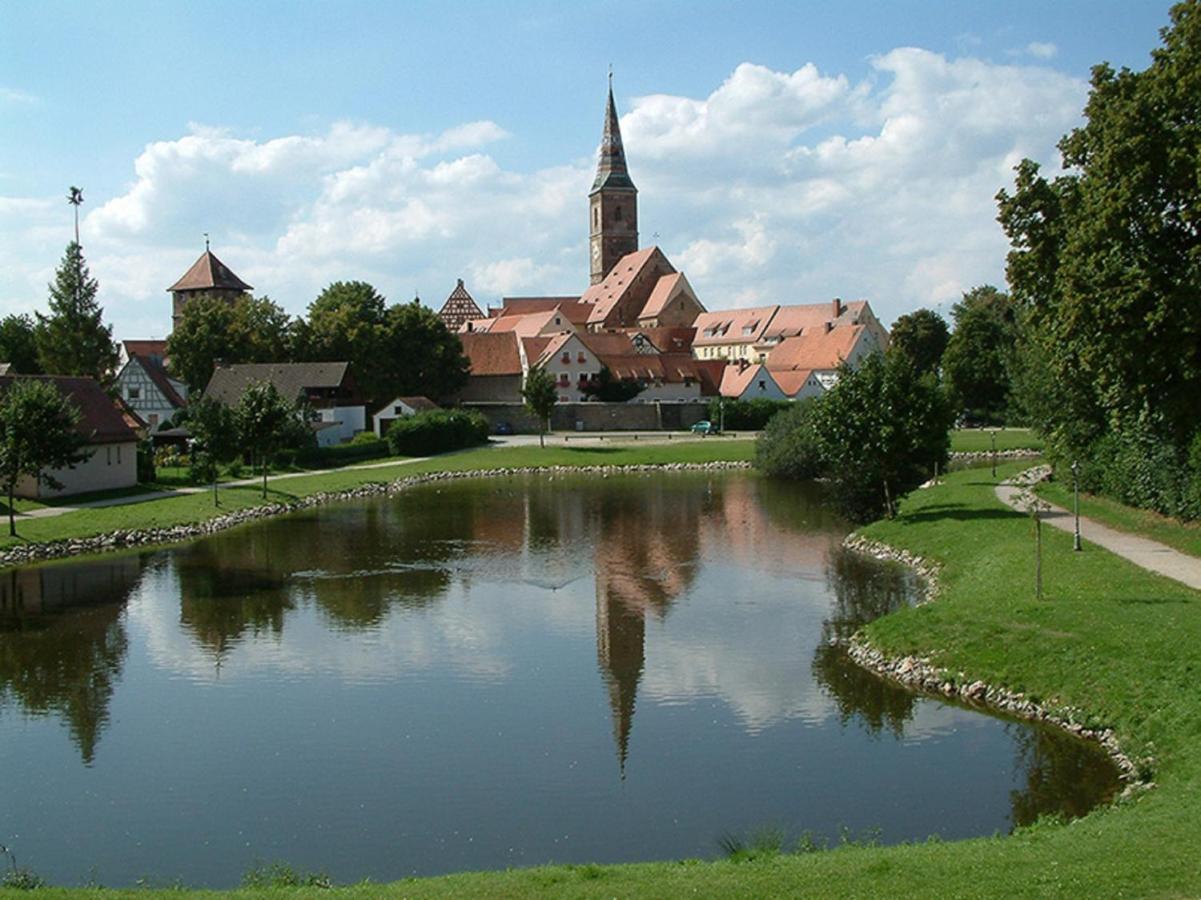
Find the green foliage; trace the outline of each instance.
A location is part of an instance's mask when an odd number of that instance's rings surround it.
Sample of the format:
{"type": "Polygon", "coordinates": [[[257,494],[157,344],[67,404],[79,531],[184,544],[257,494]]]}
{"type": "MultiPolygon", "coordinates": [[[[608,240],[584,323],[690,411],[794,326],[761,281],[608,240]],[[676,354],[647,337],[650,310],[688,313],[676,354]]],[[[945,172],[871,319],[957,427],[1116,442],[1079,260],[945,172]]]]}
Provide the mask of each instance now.
{"type": "Polygon", "coordinates": [[[388,457],[392,452],[390,445],[386,440],[378,438],[371,432],[362,432],[349,443],[328,447],[309,447],[296,454],[296,463],[303,466],[340,466],[355,462],[388,457]]]}
{"type": "Polygon", "coordinates": [[[634,379],[618,379],[614,377],[610,369],[603,365],[596,378],[580,386],[580,391],[584,396],[600,402],[627,402],[635,397],[644,390],[645,386],[634,379]]]}
{"type": "Polygon", "coordinates": [[[0,397],[0,480],[4,485],[8,499],[10,535],[16,535],[13,507],[16,482],[23,476],[28,476],[49,487],[58,489],[63,485],[45,470],[72,466],[86,459],[85,440],[76,430],[81,416],[75,404],[62,394],[52,382],[38,379],[16,379],[0,397]]]}
{"type": "Polygon", "coordinates": [[[240,454],[241,445],[237,418],[233,409],[212,398],[201,395],[193,400],[186,409],[183,423],[194,441],[192,455],[192,477],[198,483],[212,483],[214,503],[219,502],[217,485],[220,465],[230,462],[240,454]]]}
{"type": "Polygon", "coordinates": [[[722,425],[726,430],[762,430],[776,414],[794,407],[793,401],[757,397],[750,400],[711,399],[708,404],[708,415],[711,422],[722,425]]]}
{"type": "Polygon", "coordinates": [[[478,412],[459,409],[429,410],[395,420],[387,432],[386,439],[394,454],[409,456],[425,456],[475,446],[487,442],[490,429],[488,420],[478,412]]]}
{"type": "Polygon", "coordinates": [[[139,441],[137,445],[136,457],[137,481],[144,484],[154,482],[156,477],[154,446],[152,440],[148,437],[139,441]]]}
{"type": "Polygon", "coordinates": [[[299,872],[286,863],[274,862],[272,863],[257,863],[244,874],[242,884],[243,888],[262,889],[301,887],[312,887],[326,889],[333,888],[333,883],[329,876],[320,872],[299,872]]]}
{"type": "Polygon", "coordinates": [[[949,429],[954,415],[945,395],[931,374],[919,377],[905,356],[875,354],[866,357],[857,368],[842,366],[837,384],[820,397],[774,418],[759,438],[755,462],[768,474],[784,477],[821,479],[838,509],[854,521],[866,521],[883,514],[892,516],[897,499],[929,478],[937,464],[945,466],[949,450],[949,429]]]}
{"type": "Polygon", "coordinates": [[[1199,475],[1187,459],[1201,420],[1201,236],[1196,215],[1201,202],[1201,128],[1201,7],[1195,2],[1177,3],[1148,68],[1138,73],[1101,64],[1094,68],[1084,124],[1063,138],[1059,147],[1067,174],[1047,181],[1031,159],[1018,165],[1014,191],[999,192],[1000,221],[1012,244],[1006,272],[1021,315],[1024,351],[1033,362],[1034,378],[1022,394],[1030,399],[1030,419],[1048,438],[1050,455],[1059,464],[1077,460],[1090,463],[1089,483],[1101,489],[1121,488],[1120,496],[1172,514],[1190,514],[1184,487],[1199,475]],[[1136,459],[1140,447],[1153,452],[1156,472],[1136,459]]]}
{"type": "Polygon", "coordinates": [[[42,370],[38,361],[36,330],[34,321],[29,315],[11,314],[0,320],[0,362],[10,363],[10,374],[39,374],[42,370]]]}
{"type": "Polygon", "coordinates": [[[307,424],[307,418],[299,405],[282,397],[270,382],[254,382],[247,387],[233,412],[241,445],[259,462],[263,477],[262,496],[266,497],[268,472],[271,465],[282,452],[295,449],[313,439],[307,424]]]}
{"type": "Polygon", "coordinates": [[[96,299],[99,284],[90,274],[79,244],[72,242],[68,246],[53,283],[49,287],[49,316],[37,315],[36,342],[40,370],[51,374],[89,376],[105,383],[117,363],[117,350],[112,338],[111,327],[103,324],[103,311],[96,299]]]}
{"type": "Polygon", "coordinates": [[[553,376],[544,367],[535,367],[530,370],[521,391],[525,408],[539,420],[540,445],[544,446],[544,435],[549,429],[549,420],[557,400],[557,389],[553,376]]]}
{"type": "Polygon", "coordinates": [[[169,338],[167,351],[172,371],[188,385],[190,391],[199,392],[207,386],[217,360],[227,363],[256,363],[289,361],[292,357],[292,342],[294,326],[290,317],[267,297],[259,298],[244,294],[232,304],[223,297],[202,294],[188,301],[178,323],[169,338]]]}
{"type": "Polygon", "coordinates": [[[949,332],[946,322],[937,312],[927,309],[919,309],[900,317],[893,323],[889,336],[889,352],[902,354],[909,359],[918,375],[930,373],[937,375],[949,340],[949,332]]]}
{"type": "Polygon", "coordinates": [[[1014,366],[1013,352],[1016,336],[1015,312],[1009,296],[986,284],[965,293],[962,300],[953,307],[954,331],[948,340],[942,358],[942,370],[949,392],[958,411],[979,422],[990,424],[999,424],[1005,422],[1010,404],[1011,373],[1014,366]]]}

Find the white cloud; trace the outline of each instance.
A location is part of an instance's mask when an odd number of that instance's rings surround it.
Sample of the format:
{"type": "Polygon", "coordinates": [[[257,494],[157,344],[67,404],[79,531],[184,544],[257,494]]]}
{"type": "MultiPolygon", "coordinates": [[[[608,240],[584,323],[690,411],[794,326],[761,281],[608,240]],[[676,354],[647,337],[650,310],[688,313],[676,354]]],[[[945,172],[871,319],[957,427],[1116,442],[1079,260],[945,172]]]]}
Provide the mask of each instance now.
{"type": "MultiPolygon", "coordinates": [[[[1011,182],[1013,164],[1030,155],[1054,170],[1056,140],[1078,122],[1087,85],[1041,65],[1004,65],[904,46],[872,58],[873,76],[859,84],[809,64],[783,72],[743,62],[706,97],[652,95],[628,100],[622,126],[632,174],[640,190],[643,244],[658,238],[709,307],[866,296],[885,321],[920,305],[943,303],[974,283],[1001,281],[1006,244],[995,222],[995,193],[1011,182]]],[[[92,208],[81,224],[85,250],[101,285],[101,298],[119,336],[162,335],[170,322],[167,288],[197,256],[204,231],[212,233],[214,250],[241,276],[297,313],[332,279],[365,278],[393,300],[408,299],[416,287],[436,306],[462,275],[482,305],[506,293],[567,294],[587,287],[586,202],[597,134],[578,135],[579,155],[536,171],[503,166],[488,148],[509,135],[494,121],[473,121],[433,134],[403,134],[369,123],[337,122],[321,133],[253,139],[219,127],[194,124],[181,136],[149,143],[132,163],[133,179],[123,191],[92,208]]],[[[70,234],[59,198],[0,197],[0,309],[23,308],[44,300],[46,283],[70,234]]],[[[1031,45],[1026,51],[1036,57],[1050,45],[1031,45]]]]}
{"type": "Polygon", "coordinates": [[[1048,42],[1031,42],[1025,48],[1025,53],[1038,59],[1049,60],[1057,55],[1058,49],[1054,43],[1048,42]]]}
{"type": "Polygon", "coordinates": [[[38,103],[38,99],[35,95],[20,89],[2,86],[0,86],[0,104],[23,105],[33,105],[38,103]]]}

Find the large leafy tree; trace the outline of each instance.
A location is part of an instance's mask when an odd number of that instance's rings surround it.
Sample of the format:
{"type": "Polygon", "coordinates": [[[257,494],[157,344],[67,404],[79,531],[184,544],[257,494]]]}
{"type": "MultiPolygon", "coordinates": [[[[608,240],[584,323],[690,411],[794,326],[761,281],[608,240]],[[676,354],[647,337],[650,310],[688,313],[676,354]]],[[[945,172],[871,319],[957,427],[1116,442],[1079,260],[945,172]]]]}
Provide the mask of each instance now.
{"type": "Polygon", "coordinates": [[[14,497],[16,484],[22,476],[28,476],[52,488],[61,488],[61,484],[48,470],[69,467],[85,460],[84,439],[78,430],[80,414],[75,404],[62,394],[52,382],[39,379],[15,379],[0,396],[0,477],[3,481],[8,500],[10,535],[15,535],[14,497]]]}
{"type": "Polygon", "coordinates": [[[1037,410],[1056,454],[1089,459],[1103,441],[1144,441],[1171,449],[1183,467],[1201,417],[1201,177],[1201,5],[1194,0],[1176,5],[1149,67],[1141,72],[1096,65],[1083,123],[1059,143],[1065,175],[1044,179],[1036,163],[1026,159],[1018,166],[1015,189],[999,193],[1000,221],[1012,243],[1006,274],[1023,318],[1025,336],[1042,367],[1041,388],[1052,399],[1037,410]]]}
{"type": "Polygon", "coordinates": [[[539,427],[540,446],[545,447],[545,434],[549,428],[549,420],[557,400],[557,389],[552,374],[543,367],[536,367],[531,369],[527,375],[521,392],[526,409],[538,419],[539,427]]]}
{"type": "Polygon", "coordinates": [[[228,363],[283,362],[292,359],[293,322],[283,309],[266,297],[256,298],[247,294],[240,297],[232,304],[225,298],[209,295],[202,295],[192,299],[185,307],[181,318],[168,340],[168,355],[173,372],[184,381],[192,391],[202,391],[208,383],[217,360],[228,363]]]}
{"type": "Polygon", "coordinates": [[[91,276],[78,243],[72,242],[68,246],[53,283],[49,285],[49,315],[45,316],[39,313],[36,338],[39,365],[44,372],[63,375],[90,376],[104,383],[110,378],[117,361],[117,350],[112,338],[111,327],[103,323],[103,310],[97,301],[98,282],[91,276]]]}
{"type": "Polygon", "coordinates": [[[372,398],[384,402],[396,395],[423,395],[439,401],[447,399],[465,385],[469,374],[469,364],[458,337],[450,332],[437,314],[417,301],[394,305],[387,310],[381,341],[383,357],[379,362],[384,367],[385,395],[372,398]]]}
{"type": "Polygon", "coordinates": [[[856,368],[841,367],[837,383],[826,393],[770,420],[756,446],[756,464],[769,474],[785,477],[821,479],[837,508],[858,522],[894,513],[898,499],[930,477],[936,466],[945,465],[949,451],[949,430],[953,417],[952,407],[932,373],[920,376],[904,355],[874,353],[863,360],[856,368]]]}
{"type": "Polygon", "coordinates": [[[383,350],[387,319],[386,299],[368,283],[359,281],[331,283],[310,305],[303,333],[303,346],[298,349],[304,359],[315,361],[350,361],[358,385],[367,397],[378,402],[387,401],[389,379],[387,371],[395,365],[395,361],[386,359],[383,350]]]}
{"type": "Polygon", "coordinates": [[[38,360],[36,330],[35,322],[29,315],[11,314],[0,320],[0,362],[10,363],[12,373],[27,374],[39,374],[41,370],[38,360]]]}
{"type": "Polygon", "coordinates": [[[937,312],[927,309],[920,309],[900,317],[893,323],[889,336],[889,352],[904,354],[911,361],[918,375],[929,373],[937,374],[948,342],[949,332],[946,322],[937,312]]]}
{"type": "Polygon", "coordinates": [[[965,293],[962,300],[953,307],[952,314],[955,326],[942,357],[942,371],[952,398],[961,411],[976,419],[991,423],[999,423],[1005,420],[1010,403],[1010,391],[1016,333],[1014,309],[1008,295],[989,285],[983,285],[965,293]]]}

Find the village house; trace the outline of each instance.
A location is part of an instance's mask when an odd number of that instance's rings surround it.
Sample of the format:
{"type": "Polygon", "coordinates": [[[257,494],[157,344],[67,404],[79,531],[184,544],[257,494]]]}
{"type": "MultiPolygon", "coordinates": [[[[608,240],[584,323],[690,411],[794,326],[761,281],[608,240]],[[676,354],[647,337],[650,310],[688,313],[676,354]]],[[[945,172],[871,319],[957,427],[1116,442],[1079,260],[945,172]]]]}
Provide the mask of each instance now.
{"type": "Polygon", "coordinates": [[[837,381],[837,369],[844,363],[854,366],[871,352],[883,352],[886,348],[878,338],[874,330],[863,324],[846,326],[830,327],[805,332],[800,335],[786,338],[767,354],[766,366],[779,381],[783,372],[793,372],[790,380],[800,380],[800,373],[808,373],[802,383],[808,383],[810,375],[826,390],[837,381]]]}
{"type": "MultiPolygon", "coordinates": [[[[15,492],[18,497],[39,499],[131,487],[137,485],[137,420],[124,413],[93,378],[81,377],[51,376],[19,376],[49,382],[78,409],[80,417],[77,429],[86,442],[84,449],[87,458],[73,467],[49,470],[49,474],[63,485],[56,490],[26,475],[17,481],[15,492]]],[[[15,381],[17,376],[0,376],[0,391],[6,391],[15,381]]]]}
{"type": "Polygon", "coordinates": [[[399,396],[384,405],[372,416],[373,430],[377,437],[383,437],[393,422],[397,419],[414,415],[419,412],[435,410],[439,408],[437,404],[423,396],[410,397],[406,396],[399,396]]]}
{"type": "Polygon", "coordinates": [[[465,287],[463,279],[459,278],[456,286],[448,296],[439,312],[438,316],[452,333],[457,332],[470,320],[484,318],[484,314],[465,287]]]}
{"type": "Polygon", "coordinates": [[[523,361],[523,350],[519,336],[512,329],[494,333],[459,333],[464,353],[470,361],[470,372],[467,384],[459,393],[457,399],[463,403],[522,403],[521,393],[526,367],[523,361]]]}
{"type": "Polygon", "coordinates": [[[171,377],[166,369],[164,357],[166,341],[123,341],[120,354],[126,359],[115,380],[115,386],[121,400],[145,422],[150,432],[155,433],[181,409],[186,406],[188,391],[184,383],[171,377]]]}
{"type": "Polygon", "coordinates": [[[693,346],[697,359],[728,359],[764,363],[772,349],[789,338],[850,326],[862,326],[870,335],[870,339],[882,349],[887,346],[887,333],[865,300],[848,303],[836,299],[826,303],[779,305],[708,312],[699,315],[694,323],[697,331],[693,346]]]}
{"type": "Polygon", "coordinates": [[[236,406],[246,389],[255,382],[268,382],[288,401],[304,401],[315,416],[312,426],[319,446],[331,446],[348,441],[356,434],[366,429],[366,409],[347,362],[313,362],[309,363],[276,363],[217,365],[203,394],[231,407],[236,406]]]}
{"type": "Polygon", "coordinates": [[[741,401],[757,399],[784,400],[791,399],[792,395],[785,392],[771,372],[765,365],[740,360],[739,363],[724,364],[720,384],[720,393],[723,398],[741,401]]]}

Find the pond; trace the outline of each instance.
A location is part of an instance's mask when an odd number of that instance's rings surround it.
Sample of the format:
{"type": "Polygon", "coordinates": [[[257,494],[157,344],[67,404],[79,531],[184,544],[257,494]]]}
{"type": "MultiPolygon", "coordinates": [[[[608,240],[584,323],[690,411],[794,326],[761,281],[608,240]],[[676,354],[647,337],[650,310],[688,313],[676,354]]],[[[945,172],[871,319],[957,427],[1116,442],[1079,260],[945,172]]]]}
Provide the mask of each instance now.
{"type": "Polygon", "coordinates": [[[914,587],[907,571],[849,556],[838,547],[846,530],[805,485],[772,483],[747,473],[692,473],[597,476],[532,476],[431,484],[390,499],[330,506],[245,527],[175,548],[0,572],[0,769],[6,776],[0,838],[21,864],[57,884],[182,883],[193,886],[233,886],[256,863],[281,861],[343,882],[556,862],[608,862],[717,856],[720,837],[770,827],[837,838],[841,830],[890,842],[1001,833],[1046,813],[1080,814],[1113,795],[1117,774],[1097,749],[1050,731],[910,694],[857,669],[831,641],[910,599],[914,587]]]}

